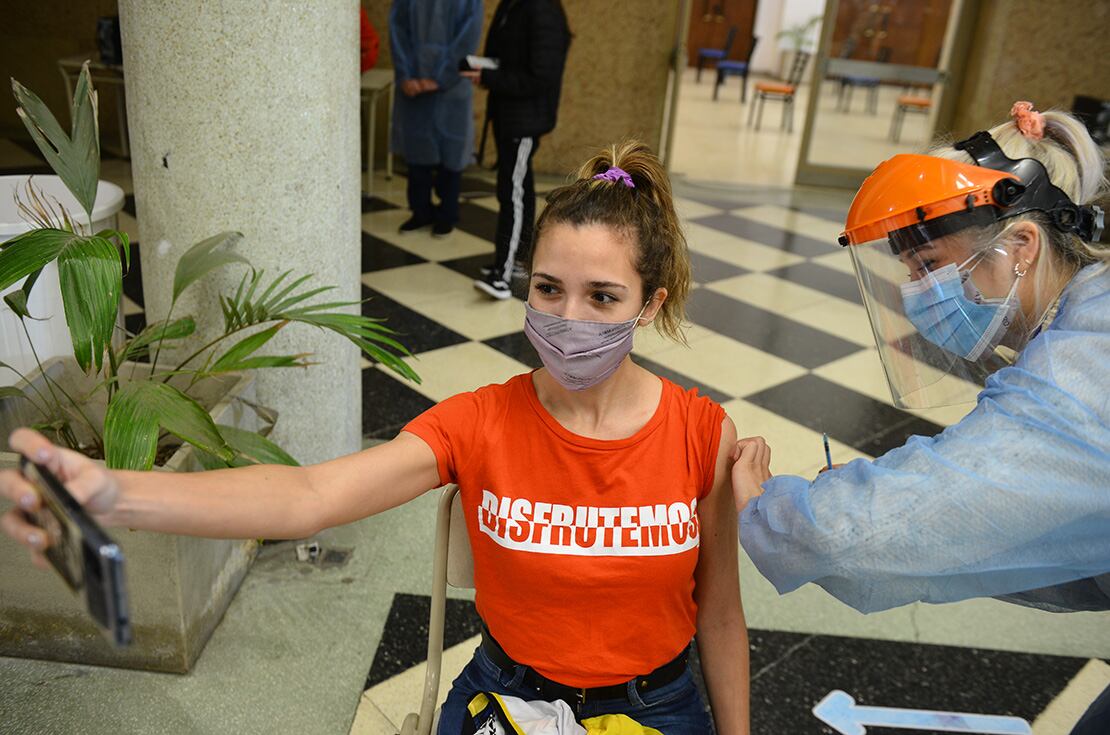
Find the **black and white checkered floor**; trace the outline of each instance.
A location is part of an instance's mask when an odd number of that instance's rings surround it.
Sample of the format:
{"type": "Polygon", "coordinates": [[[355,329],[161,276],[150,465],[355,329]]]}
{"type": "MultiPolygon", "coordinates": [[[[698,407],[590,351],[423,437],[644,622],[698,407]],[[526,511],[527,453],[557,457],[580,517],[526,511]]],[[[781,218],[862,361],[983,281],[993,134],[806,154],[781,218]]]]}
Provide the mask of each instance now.
{"type": "MultiPolygon", "coordinates": [[[[830,434],[834,461],[878,456],[913,434],[934,434],[960,417],[964,408],[908,412],[893,407],[847,256],[834,242],[848,201],[843,195],[779,191],[724,191],[677,182],[678,207],[685,223],[697,285],[689,303],[689,348],[669,343],[646,329],[638,333],[633,359],[684,386],[696,386],[722,404],[744,434],[763,434],[775,449],[773,471],[813,476],[824,463],[820,432],[830,434]]],[[[1100,689],[1110,683],[1110,628],[1104,615],[1050,616],[986,600],[941,607],[915,605],[866,618],[843,607],[818,590],[804,589],[780,598],[742,557],[743,594],[752,640],[753,732],[763,735],[830,733],[809,711],[831,689],[845,689],[863,704],[1017,715],[1034,722],[1037,735],[1063,734],[1100,689]]],[[[365,313],[385,318],[415,355],[411,362],[424,381],[416,386],[369,362],[363,362],[363,431],[368,440],[391,438],[412,417],[450,395],[522,373],[540,364],[523,334],[523,301],[489,301],[470,284],[492,257],[497,204],[487,175],[465,177],[461,224],[451,237],[437,241],[427,231],[401,236],[396,229],[406,217],[403,178],[375,179],[373,196],[363,197],[362,278],[365,313]]],[[[396,733],[406,713],[418,708],[426,640],[428,598],[404,585],[405,569],[398,569],[392,604],[351,732],[361,735],[396,733]]],[[[449,607],[443,680],[449,682],[474,649],[478,621],[470,601],[456,598],[449,607]]],[[[140,245],[125,283],[127,328],[135,331],[144,324],[140,245]]],[[[119,226],[139,241],[127,162],[107,160],[103,176],[121,185],[129,195],[119,226]]],[[[412,561],[423,568],[431,558],[412,561]]]]}

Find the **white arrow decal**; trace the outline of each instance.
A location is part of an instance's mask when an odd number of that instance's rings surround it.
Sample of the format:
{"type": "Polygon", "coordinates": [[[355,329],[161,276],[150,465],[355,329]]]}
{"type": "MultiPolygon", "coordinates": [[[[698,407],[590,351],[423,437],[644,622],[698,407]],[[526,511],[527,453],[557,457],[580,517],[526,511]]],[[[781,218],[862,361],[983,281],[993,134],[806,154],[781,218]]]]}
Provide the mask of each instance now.
{"type": "Polygon", "coordinates": [[[858,706],[850,695],[840,690],[833,690],[813,708],[814,715],[843,735],[866,735],[865,725],[904,729],[994,735],[1031,735],[1032,731],[1028,722],[1018,717],[983,715],[961,713],[858,706]]]}

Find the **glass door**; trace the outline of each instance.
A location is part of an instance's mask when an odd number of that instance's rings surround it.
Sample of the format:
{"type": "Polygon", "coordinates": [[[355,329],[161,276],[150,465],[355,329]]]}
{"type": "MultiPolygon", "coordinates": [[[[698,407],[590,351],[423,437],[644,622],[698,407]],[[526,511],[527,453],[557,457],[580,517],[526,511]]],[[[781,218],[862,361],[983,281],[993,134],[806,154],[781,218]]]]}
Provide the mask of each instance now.
{"type": "Polygon", "coordinates": [[[938,132],[946,131],[954,109],[953,78],[962,72],[963,53],[954,53],[968,45],[969,0],[828,0],[810,95],[795,182],[799,184],[856,188],[877,164],[895,154],[925,150],[938,132]]]}

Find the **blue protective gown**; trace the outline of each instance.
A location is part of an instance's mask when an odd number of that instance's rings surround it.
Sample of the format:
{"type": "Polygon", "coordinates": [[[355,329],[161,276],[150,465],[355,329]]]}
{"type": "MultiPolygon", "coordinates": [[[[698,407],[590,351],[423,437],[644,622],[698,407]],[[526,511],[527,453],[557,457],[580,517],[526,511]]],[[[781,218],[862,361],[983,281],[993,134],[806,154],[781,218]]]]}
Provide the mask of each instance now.
{"type": "Polygon", "coordinates": [[[1026,345],[1015,364],[989,377],[972,413],[934,438],[911,437],[906,444],[873,461],[856,460],[811,480],[779,475],[764,484],[765,493],[747,506],[740,517],[740,542],[761,572],[782,594],[813,581],[856,610],[870,613],[916,601],[942,603],[989,595],[1055,611],[1110,609],[1110,267],[1102,264],[1084,267],[1064,290],[1055,321],[1026,345]]]}
{"type": "Polygon", "coordinates": [[[459,74],[459,62],[477,49],[484,19],[481,0],[394,0],[390,13],[390,38],[396,85],[394,101],[391,149],[411,164],[444,167],[454,171],[462,171],[471,162],[474,136],[472,109],[473,85],[459,74]],[[438,91],[407,98],[399,89],[403,80],[424,78],[434,80],[438,85],[438,91]]]}

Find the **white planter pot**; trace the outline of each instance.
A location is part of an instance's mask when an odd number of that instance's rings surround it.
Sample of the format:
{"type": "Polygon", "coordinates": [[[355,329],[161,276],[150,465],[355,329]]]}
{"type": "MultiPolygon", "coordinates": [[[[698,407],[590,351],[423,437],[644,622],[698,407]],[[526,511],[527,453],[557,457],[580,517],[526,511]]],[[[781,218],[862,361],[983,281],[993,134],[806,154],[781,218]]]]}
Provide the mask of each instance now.
{"type": "MultiPolygon", "coordinates": [[[[26,551],[5,536],[0,536],[0,655],[183,673],[190,669],[230,603],[256,553],[256,540],[217,540],[116,529],[109,531],[124,549],[135,643],[123,650],[112,647],[93,624],[80,600],[51,572],[41,572],[31,566],[26,551]]],[[[253,376],[231,375],[210,381],[195,395],[217,422],[247,429],[258,428],[255,413],[234,398],[254,399],[253,376]]],[[[18,455],[5,451],[10,430],[31,420],[27,401],[8,399],[0,402],[0,470],[16,466],[18,455]]],[[[89,381],[71,359],[46,362],[45,369],[70,391],[89,381]]],[[[167,471],[193,471],[200,468],[192,448],[184,445],[158,470],[167,471]]],[[[94,423],[103,417],[104,408],[90,404],[85,407],[94,423]]],[[[0,514],[11,506],[0,499],[0,514]]]]}

